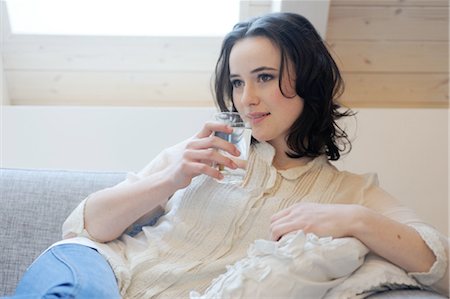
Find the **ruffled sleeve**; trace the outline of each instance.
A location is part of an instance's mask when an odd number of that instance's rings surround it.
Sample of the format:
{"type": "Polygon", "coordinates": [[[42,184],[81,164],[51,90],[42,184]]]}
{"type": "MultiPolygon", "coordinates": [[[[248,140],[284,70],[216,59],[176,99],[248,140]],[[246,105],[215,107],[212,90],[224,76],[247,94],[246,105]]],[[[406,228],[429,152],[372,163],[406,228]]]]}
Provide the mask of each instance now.
{"type": "MultiPolygon", "coordinates": [[[[172,156],[183,147],[183,143],[180,143],[162,152],[145,167],[144,169],[137,173],[129,172],[127,175],[125,180],[110,188],[112,189],[117,188],[123,185],[136,183],[142,179],[155,173],[162,170],[164,168],[170,163],[170,157],[172,156]]],[[[90,239],[96,241],[88,232],[85,228],[84,221],[84,214],[86,203],[92,195],[90,195],[82,201],[72,212],[62,225],[62,235],[63,239],[75,237],[85,237],[90,239]]],[[[160,208],[156,212],[161,213],[160,208]]],[[[138,223],[142,222],[141,218],[138,223]]]]}
{"type": "Polygon", "coordinates": [[[410,224],[420,235],[429,248],[432,250],[436,258],[436,260],[428,272],[412,272],[408,274],[424,285],[430,286],[442,293],[449,295],[449,284],[448,262],[449,240],[440,234],[433,228],[424,224],[410,224]]]}
{"type": "Polygon", "coordinates": [[[76,237],[84,237],[96,241],[87,231],[84,226],[84,211],[86,202],[89,197],[87,197],[76,207],[63,224],[62,229],[62,235],[63,239],[71,238],[76,237]]]}

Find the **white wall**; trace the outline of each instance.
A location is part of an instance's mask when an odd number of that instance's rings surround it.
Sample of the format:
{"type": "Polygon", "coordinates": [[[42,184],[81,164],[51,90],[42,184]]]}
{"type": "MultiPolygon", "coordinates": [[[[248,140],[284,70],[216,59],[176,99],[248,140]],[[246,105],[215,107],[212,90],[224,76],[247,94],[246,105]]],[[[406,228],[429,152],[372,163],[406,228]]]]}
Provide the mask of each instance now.
{"type": "MultiPolygon", "coordinates": [[[[197,132],[205,120],[209,119],[213,112],[214,108],[143,108],[48,107],[3,106],[1,111],[2,137],[1,141],[2,167],[66,169],[104,171],[138,171],[162,149],[186,138],[197,132]]],[[[426,220],[446,233],[448,229],[449,146],[448,110],[442,109],[358,109],[357,122],[353,118],[345,123],[352,136],[359,136],[354,140],[352,152],[336,164],[340,168],[360,173],[377,171],[382,187],[413,208],[426,220]]]]}
{"type": "Polygon", "coordinates": [[[449,110],[445,109],[358,109],[357,122],[353,120],[347,121],[352,137],[356,136],[351,153],[336,164],[340,168],[359,173],[370,172],[377,172],[382,187],[409,206],[414,208],[420,216],[437,227],[444,232],[449,232],[449,139],[449,110]]]}
{"type": "Polygon", "coordinates": [[[1,47],[0,49],[0,104],[2,105],[6,105],[10,104],[10,102],[7,88],[6,81],[3,68],[3,62],[1,47]]]}
{"type": "Polygon", "coordinates": [[[40,168],[84,170],[129,171],[137,171],[142,167],[164,148],[187,138],[194,134],[213,113],[212,108],[126,108],[114,107],[108,108],[88,107],[4,106],[2,116],[2,152],[3,156],[2,163],[3,167],[40,168]]]}

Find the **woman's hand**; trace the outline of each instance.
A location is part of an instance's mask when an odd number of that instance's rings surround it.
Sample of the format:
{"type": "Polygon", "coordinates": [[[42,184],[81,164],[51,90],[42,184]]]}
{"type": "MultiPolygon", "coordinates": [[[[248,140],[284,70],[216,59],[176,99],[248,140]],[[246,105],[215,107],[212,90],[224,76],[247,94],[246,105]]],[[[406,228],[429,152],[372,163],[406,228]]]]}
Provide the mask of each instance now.
{"type": "Polygon", "coordinates": [[[221,150],[233,156],[239,156],[240,154],[236,146],[218,137],[214,136],[214,132],[219,132],[230,133],[234,130],[226,124],[215,122],[207,122],[199,133],[182,143],[174,147],[168,151],[169,156],[169,167],[164,170],[166,175],[171,178],[172,183],[175,190],[187,187],[194,177],[203,174],[208,175],[217,179],[222,179],[223,176],[215,165],[219,164],[235,170],[239,166],[229,157],[219,152],[221,150]]]}
{"type": "Polygon", "coordinates": [[[409,272],[428,272],[437,258],[414,228],[391,219],[375,211],[361,205],[339,204],[298,203],[273,215],[271,221],[270,233],[273,240],[278,240],[284,235],[293,231],[302,230],[306,233],[313,233],[319,237],[330,236],[335,238],[344,237],[355,237],[363,243],[373,252],[388,260],[409,272]]]}
{"type": "Polygon", "coordinates": [[[313,233],[318,236],[331,236],[335,238],[341,237],[352,236],[352,226],[356,225],[357,216],[363,207],[358,205],[338,204],[299,203],[296,204],[273,215],[271,219],[270,233],[272,240],[278,240],[284,235],[294,231],[302,230],[306,233],[313,233]]]}

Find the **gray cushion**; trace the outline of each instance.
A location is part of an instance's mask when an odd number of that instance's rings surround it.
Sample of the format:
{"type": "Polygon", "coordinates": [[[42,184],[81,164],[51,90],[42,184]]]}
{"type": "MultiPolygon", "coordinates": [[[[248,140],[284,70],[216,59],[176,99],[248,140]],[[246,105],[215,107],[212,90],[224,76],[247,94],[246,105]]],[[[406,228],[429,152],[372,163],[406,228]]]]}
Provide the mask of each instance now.
{"type": "Polygon", "coordinates": [[[26,269],[37,256],[51,244],[61,239],[61,227],[63,222],[70,213],[86,196],[95,191],[115,184],[125,179],[125,173],[86,172],[6,169],[0,169],[0,205],[0,227],[2,231],[0,235],[0,295],[10,294],[14,289],[18,280],[26,269]]]}

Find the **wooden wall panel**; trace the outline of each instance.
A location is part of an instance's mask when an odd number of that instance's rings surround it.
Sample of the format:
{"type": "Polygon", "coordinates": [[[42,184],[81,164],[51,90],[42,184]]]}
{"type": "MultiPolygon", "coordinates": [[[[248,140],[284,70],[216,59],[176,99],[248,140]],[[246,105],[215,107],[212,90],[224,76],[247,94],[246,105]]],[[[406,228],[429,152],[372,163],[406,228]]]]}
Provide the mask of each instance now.
{"type": "Polygon", "coordinates": [[[433,72],[444,73],[448,71],[448,43],[443,41],[435,42],[437,41],[386,41],[382,40],[378,41],[347,41],[338,40],[329,42],[330,47],[339,65],[344,72],[429,72],[433,72]]]}
{"type": "Polygon", "coordinates": [[[5,76],[9,82],[8,87],[13,105],[91,105],[120,106],[213,106],[210,79],[213,73],[222,38],[218,37],[193,38],[187,37],[127,37],[29,36],[13,35],[4,46],[5,68],[5,76]]]}
{"type": "Polygon", "coordinates": [[[103,71],[173,71],[178,70],[182,72],[187,70],[200,71],[210,71],[214,68],[220,49],[222,38],[216,37],[93,37],[62,36],[58,37],[50,36],[28,36],[13,36],[3,48],[5,68],[11,70],[40,70],[103,71]]]}
{"type": "MultiPolygon", "coordinates": [[[[332,0],[327,33],[327,38],[334,39],[359,40],[433,40],[444,41],[448,40],[448,10],[441,7],[431,7],[365,6],[363,7],[355,5],[349,6],[334,6],[332,0]]],[[[354,0],[355,3],[364,0],[354,0]]]]}
{"type": "Polygon", "coordinates": [[[331,4],[327,35],[327,41],[346,81],[346,90],[340,101],[351,107],[398,107],[403,108],[412,107],[449,108],[449,20],[448,1],[444,0],[332,0],[331,4]]]}
{"type": "Polygon", "coordinates": [[[124,106],[213,106],[210,85],[211,72],[112,72],[108,71],[104,72],[93,71],[89,72],[49,71],[39,71],[37,76],[35,71],[7,71],[6,75],[9,85],[9,92],[14,101],[15,105],[56,105],[124,106]]]}
{"type": "Polygon", "coordinates": [[[334,6],[341,6],[339,5],[348,6],[406,6],[416,6],[425,7],[423,6],[432,7],[448,7],[448,0],[332,0],[334,6]]]}
{"type": "Polygon", "coordinates": [[[448,89],[449,79],[447,74],[409,73],[400,74],[392,73],[344,73],[343,77],[346,82],[346,93],[342,100],[343,104],[349,107],[406,108],[446,108],[449,100],[448,93],[448,89]]]}

